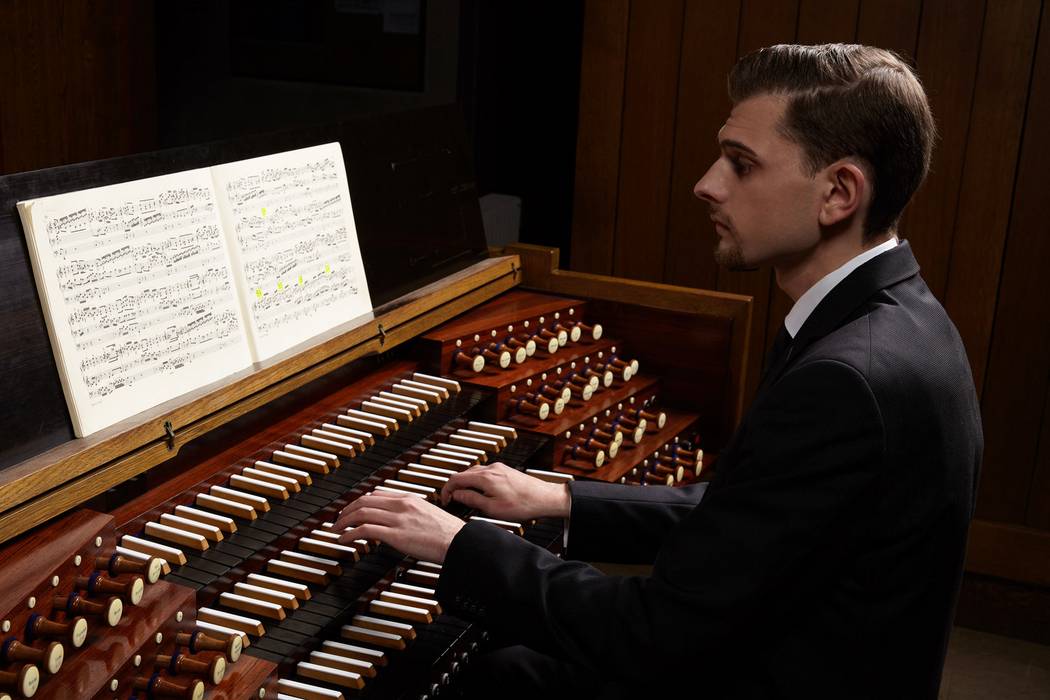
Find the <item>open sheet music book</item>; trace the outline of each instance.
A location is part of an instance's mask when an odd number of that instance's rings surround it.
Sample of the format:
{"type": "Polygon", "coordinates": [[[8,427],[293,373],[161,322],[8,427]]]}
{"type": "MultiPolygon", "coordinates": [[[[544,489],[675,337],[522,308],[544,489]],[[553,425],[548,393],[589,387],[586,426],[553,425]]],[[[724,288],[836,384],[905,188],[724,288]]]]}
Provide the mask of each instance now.
{"type": "Polygon", "coordinates": [[[51,341],[76,435],[86,436],[163,402],[241,370],[372,310],[353,217],[347,178],[338,142],[226,164],[25,201],[18,204],[51,341]]]}

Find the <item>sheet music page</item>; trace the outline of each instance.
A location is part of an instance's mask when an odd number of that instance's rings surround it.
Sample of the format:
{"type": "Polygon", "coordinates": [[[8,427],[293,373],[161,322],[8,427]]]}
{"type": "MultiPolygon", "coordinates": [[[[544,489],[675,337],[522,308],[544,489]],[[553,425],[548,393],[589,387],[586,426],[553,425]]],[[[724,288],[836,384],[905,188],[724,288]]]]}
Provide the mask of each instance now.
{"type": "Polygon", "coordinates": [[[371,304],[357,237],[343,157],[338,142],[214,166],[212,171],[225,227],[235,244],[230,251],[239,280],[243,313],[248,323],[255,360],[264,360],[329,329],[371,311],[371,304]]]}
{"type": "Polygon", "coordinates": [[[32,200],[18,203],[39,291],[76,434],[81,437],[252,365],[209,170],[201,169],[32,200]]]}

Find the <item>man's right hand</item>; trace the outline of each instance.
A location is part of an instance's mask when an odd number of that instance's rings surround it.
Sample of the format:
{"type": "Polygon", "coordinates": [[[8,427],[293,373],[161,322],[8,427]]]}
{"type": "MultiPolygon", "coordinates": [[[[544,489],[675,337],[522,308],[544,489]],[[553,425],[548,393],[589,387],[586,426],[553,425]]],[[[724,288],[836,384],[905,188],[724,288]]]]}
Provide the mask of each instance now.
{"type": "Polygon", "coordinates": [[[452,475],[442,490],[442,502],[447,505],[451,500],[479,510],[492,517],[517,521],[543,517],[569,517],[571,509],[571,496],[568,484],[559,484],[543,481],[498,462],[485,465],[480,465],[452,475]]]}

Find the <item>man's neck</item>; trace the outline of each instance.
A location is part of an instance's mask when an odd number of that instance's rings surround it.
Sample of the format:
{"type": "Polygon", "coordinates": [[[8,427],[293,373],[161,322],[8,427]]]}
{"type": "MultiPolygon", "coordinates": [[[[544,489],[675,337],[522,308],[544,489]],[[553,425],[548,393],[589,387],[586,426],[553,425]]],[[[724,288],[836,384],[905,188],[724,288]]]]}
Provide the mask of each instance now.
{"type": "Polygon", "coordinates": [[[805,292],[827,275],[862,253],[887,241],[896,235],[896,231],[891,231],[864,241],[859,235],[853,236],[843,235],[821,240],[819,244],[808,251],[788,260],[781,261],[773,265],[778,287],[788,295],[793,302],[798,300],[805,292]]]}

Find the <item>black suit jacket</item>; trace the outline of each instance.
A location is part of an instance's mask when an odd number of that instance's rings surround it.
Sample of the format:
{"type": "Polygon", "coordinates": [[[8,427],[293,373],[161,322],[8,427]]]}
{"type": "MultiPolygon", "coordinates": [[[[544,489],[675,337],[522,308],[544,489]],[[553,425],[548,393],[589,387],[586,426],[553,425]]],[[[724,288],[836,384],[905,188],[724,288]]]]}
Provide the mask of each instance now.
{"type": "Polygon", "coordinates": [[[660,697],[685,678],[702,698],[812,697],[936,698],[961,573],[983,442],[976,394],[964,350],[955,327],[923,281],[907,242],[858,267],[823,299],[785,352],[768,368],[754,402],[718,462],[715,480],[706,488],[644,488],[580,482],[574,484],[568,555],[577,560],[654,562],[650,577],[609,577],[579,561],[564,561],[510,534],[484,524],[467,524],[451,544],[439,587],[439,598],[542,652],[582,665],[623,690],[660,697]]]}

